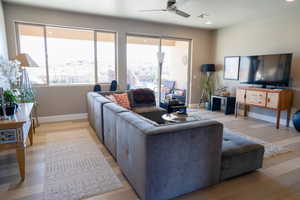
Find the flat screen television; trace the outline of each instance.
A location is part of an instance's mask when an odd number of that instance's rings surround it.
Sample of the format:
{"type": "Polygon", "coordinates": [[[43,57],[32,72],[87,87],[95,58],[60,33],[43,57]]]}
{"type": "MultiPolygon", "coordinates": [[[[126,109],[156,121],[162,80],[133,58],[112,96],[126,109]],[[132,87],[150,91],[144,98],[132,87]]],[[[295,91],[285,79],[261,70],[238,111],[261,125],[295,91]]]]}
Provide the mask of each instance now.
{"type": "Polygon", "coordinates": [[[278,54],[274,55],[269,55],[247,56],[242,56],[240,59],[240,66],[239,77],[241,83],[262,85],[263,87],[270,86],[277,86],[288,87],[289,83],[290,75],[290,71],[292,60],[292,54],[278,54]]]}

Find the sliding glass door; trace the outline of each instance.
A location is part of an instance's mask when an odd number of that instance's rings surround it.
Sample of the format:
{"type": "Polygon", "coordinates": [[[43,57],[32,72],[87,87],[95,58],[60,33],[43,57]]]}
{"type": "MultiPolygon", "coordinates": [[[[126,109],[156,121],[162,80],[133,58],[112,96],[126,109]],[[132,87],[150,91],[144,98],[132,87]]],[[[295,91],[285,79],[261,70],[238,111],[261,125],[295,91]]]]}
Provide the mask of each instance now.
{"type": "Polygon", "coordinates": [[[167,96],[174,97],[182,103],[186,103],[186,100],[188,88],[189,56],[190,40],[167,39],[156,37],[129,35],[127,38],[127,79],[128,89],[139,88],[149,88],[155,91],[155,94],[158,102],[165,100],[167,96]]]}
{"type": "Polygon", "coordinates": [[[175,98],[182,103],[186,103],[186,99],[188,90],[188,82],[189,60],[189,47],[190,41],[184,40],[166,39],[162,39],[161,44],[161,50],[164,55],[164,60],[161,71],[161,101],[164,101],[167,96],[175,98]]]}
{"type": "Polygon", "coordinates": [[[147,37],[139,36],[128,36],[127,39],[127,83],[129,89],[138,88],[149,88],[157,91],[158,69],[157,53],[159,50],[160,39],[158,38],[147,37]]]}

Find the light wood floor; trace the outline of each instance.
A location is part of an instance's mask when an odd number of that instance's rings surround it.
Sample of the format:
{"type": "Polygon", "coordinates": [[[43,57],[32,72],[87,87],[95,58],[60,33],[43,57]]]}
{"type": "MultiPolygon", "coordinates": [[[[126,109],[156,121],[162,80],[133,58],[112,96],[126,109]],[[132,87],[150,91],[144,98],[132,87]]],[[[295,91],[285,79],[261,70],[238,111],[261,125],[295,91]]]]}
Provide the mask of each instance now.
{"type": "MultiPolygon", "coordinates": [[[[279,130],[275,129],[273,124],[258,120],[240,118],[236,119],[232,116],[226,116],[221,113],[211,113],[209,117],[216,119],[224,123],[225,127],[229,128],[235,131],[270,142],[289,148],[292,152],[281,155],[264,160],[264,167],[259,171],[226,181],[222,183],[178,198],[181,200],[215,200],[219,199],[226,200],[261,200],[285,200],[300,199],[300,134],[293,129],[284,127],[279,130]]],[[[42,198],[45,165],[43,148],[47,142],[47,134],[59,131],[68,131],[73,130],[75,134],[78,129],[88,129],[90,134],[94,137],[95,141],[118,176],[125,186],[117,190],[89,198],[86,200],[132,200],[138,198],[126,180],[115,162],[103,145],[99,143],[95,136],[94,132],[89,126],[87,121],[70,121],[66,122],[44,124],[39,127],[34,138],[34,146],[28,147],[26,151],[27,155],[26,178],[24,182],[20,183],[17,164],[14,151],[0,152],[0,199],[7,200],[13,199],[20,200],[41,200],[42,198]]]]}

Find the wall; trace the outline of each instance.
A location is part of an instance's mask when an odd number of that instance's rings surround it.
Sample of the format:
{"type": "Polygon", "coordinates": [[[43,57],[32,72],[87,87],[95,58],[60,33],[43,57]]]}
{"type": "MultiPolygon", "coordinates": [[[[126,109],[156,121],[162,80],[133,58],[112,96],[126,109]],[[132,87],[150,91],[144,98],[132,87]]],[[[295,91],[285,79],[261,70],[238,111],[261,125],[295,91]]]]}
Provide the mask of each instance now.
{"type": "MultiPolygon", "coordinates": [[[[191,92],[190,103],[194,104],[199,102],[200,93],[199,76],[199,69],[201,64],[212,62],[212,31],[208,30],[156,23],[134,20],[83,14],[46,9],[22,6],[6,3],[4,6],[7,33],[8,37],[8,44],[9,56],[12,57],[16,54],[16,42],[14,26],[14,21],[19,21],[67,26],[81,27],[117,31],[118,36],[118,81],[124,89],[126,82],[126,33],[139,33],[151,35],[158,35],[175,37],[192,39],[192,45],[191,82],[191,92]]],[[[82,94],[86,93],[91,88],[83,86],[76,89],[69,87],[61,87],[59,95],[54,95],[49,98],[44,97],[43,94],[47,96],[49,91],[54,91],[49,94],[54,94],[55,89],[49,88],[39,88],[38,93],[40,101],[40,115],[44,116],[49,115],[56,115],[70,113],[86,112],[85,107],[85,99],[82,94]],[[71,101],[75,105],[68,107],[71,101]],[[76,98],[81,100],[73,102],[76,98]],[[58,109],[57,105],[61,105],[58,109]]]]}
{"type": "MultiPolygon", "coordinates": [[[[231,92],[234,92],[239,83],[238,81],[233,81],[223,80],[223,65],[225,56],[242,56],[264,54],[289,53],[293,53],[293,60],[291,74],[292,79],[291,84],[295,92],[293,108],[298,110],[300,106],[300,41],[299,37],[300,33],[300,13],[296,10],[292,10],[288,13],[275,15],[274,17],[260,19],[256,21],[237,25],[215,31],[215,39],[214,43],[215,47],[215,56],[214,60],[218,67],[217,77],[220,85],[224,86],[228,86],[231,92]]],[[[274,116],[274,112],[258,109],[252,109],[252,111],[262,114],[265,114],[274,116]]]]}
{"type": "Polygon", "coordinates": [[[6,36],[5,25],[5,21],[3,11],[3,4],[1,0],[0,1],[0,58],[1,56],[7,58],[8,54],[7,56],[7,45],[6,36]]]}

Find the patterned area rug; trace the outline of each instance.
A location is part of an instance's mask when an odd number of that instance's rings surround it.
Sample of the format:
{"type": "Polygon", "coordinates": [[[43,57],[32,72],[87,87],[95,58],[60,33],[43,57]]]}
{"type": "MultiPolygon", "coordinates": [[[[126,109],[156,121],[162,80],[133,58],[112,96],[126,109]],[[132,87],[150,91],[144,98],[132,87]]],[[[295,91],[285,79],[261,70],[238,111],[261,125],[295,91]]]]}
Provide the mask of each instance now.
{"type": "MultiPolygon", "coordinates": [[[[273,144],[257,138],[246,135],[236,131],[231,130],[225,127],[224,130],[230,132],[230,133],[238,135],[246,139],[250,140],[259,144],[263,145],[265,148],[264,158],[268,158],[282,154],[286,153],[291,152],[288,148],[273,144]]],[[[222,113],[217,113],[209,111],[199,111],[199,109],[189,109],[188,112],[191,115],[198,115],[200,118],[203,117],[203,119],[210,119],[215,120],[221,122],[221,123],[226,122],[233,120],[231,117],[226,116],[222,113]]],[[[233,119],[236,120],[240,120],[238,119],[233,119]]]]}
{"type": "Polygon", "coordinates": [[[88,129],[80,129],[80,130],[65,132],[56,132],[47,135],[47,144],[45,156],[46,165],[45,174],[44,196],[44,200],[56,200],[60,199],[67,200],[77,200],[94,195],[104,193],[122,187],[122,184],[104,157],[102,153],[89,134],[88,129]],[[64,141],[60,143],[60,139],[63,135],[64,141]]]}

